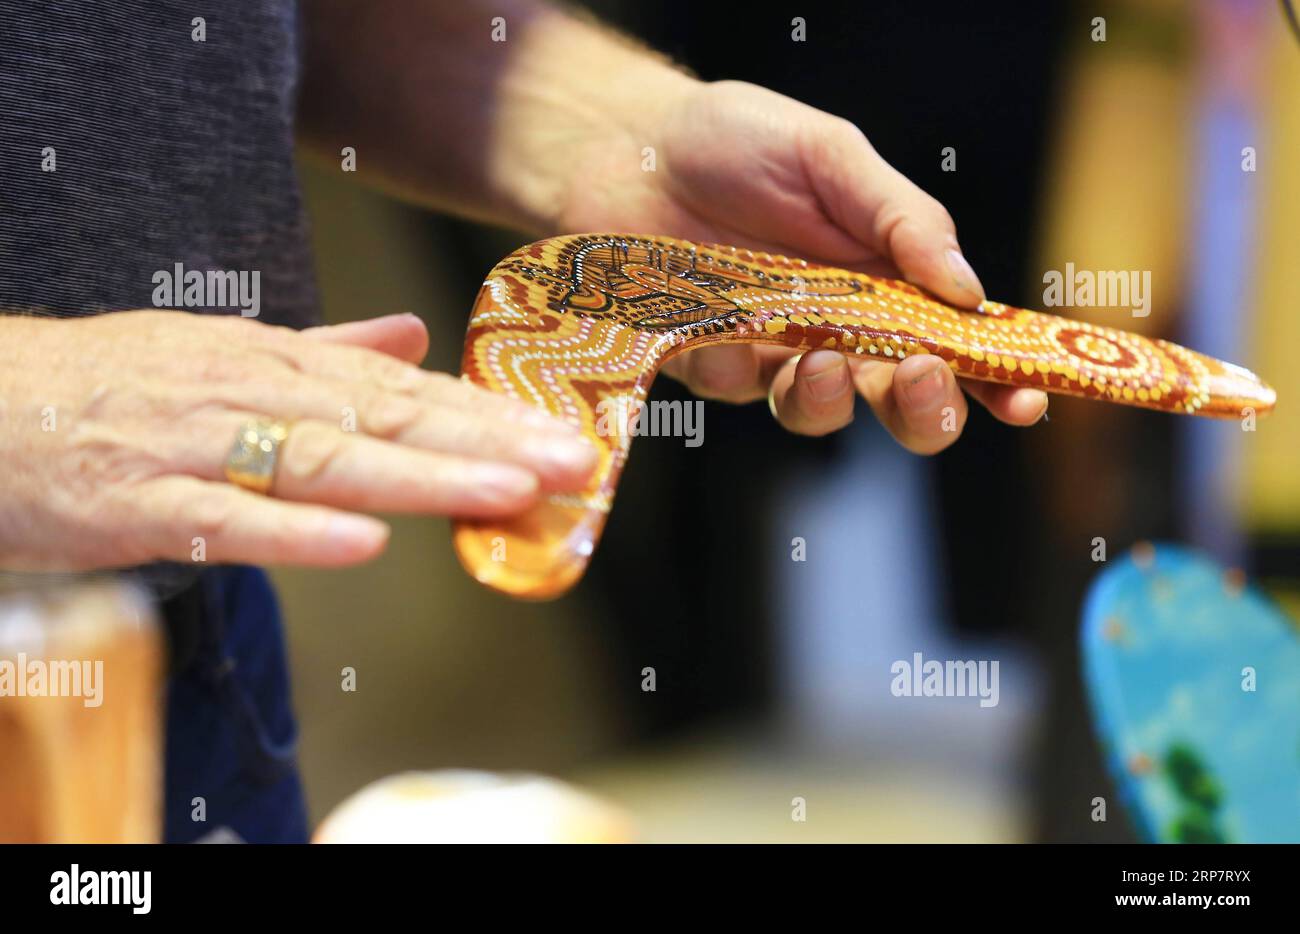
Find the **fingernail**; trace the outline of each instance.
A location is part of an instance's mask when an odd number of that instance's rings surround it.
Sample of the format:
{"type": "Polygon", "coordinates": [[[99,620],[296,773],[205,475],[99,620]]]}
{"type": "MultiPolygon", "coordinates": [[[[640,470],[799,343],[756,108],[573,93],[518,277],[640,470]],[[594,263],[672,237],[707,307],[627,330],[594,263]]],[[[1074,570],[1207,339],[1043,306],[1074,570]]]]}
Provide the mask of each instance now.
{"type": "Polygon", "coordinates": [[[929,408],[943,397],[945,391],[942,372],[947,366],[942,363],[938,363],[921,375],[904,384],[904,395],[908,403],[917,410],[924,410],[929,408]]]}
{"type": "Polygon", "coordinates": [[[842,396],[848,390],[850,381],[847,368],[838,358],[832,358],[819,365],[821,369],[804,375],[803,380],[808,392],[815,401],[822,403],[830,402],[842,396]]]}
{"type": "Polygon", "coordinates": [[[368,548],[380,543],[388,537],[388,527],[382,522],[367,516],[346,513],[329,517],[325,530],[325,537],[334,544],[348,548],[368,548]]]}
{"type": "Polygon", "coordinates": [[[961,252],[955,249],[947,249],[945,253],[946,263],[955,285],[963,290],[983,298],[983,290],[974,271],[961,252]]]}
{"type": "Polygon", "coordinates": [[[1048,410],[1050,402],[1050,397],[1045,393],[1043,393],[1043,402],[1041,410],[1034,423],[1036,424],[1047,419],[1048,410]]]}

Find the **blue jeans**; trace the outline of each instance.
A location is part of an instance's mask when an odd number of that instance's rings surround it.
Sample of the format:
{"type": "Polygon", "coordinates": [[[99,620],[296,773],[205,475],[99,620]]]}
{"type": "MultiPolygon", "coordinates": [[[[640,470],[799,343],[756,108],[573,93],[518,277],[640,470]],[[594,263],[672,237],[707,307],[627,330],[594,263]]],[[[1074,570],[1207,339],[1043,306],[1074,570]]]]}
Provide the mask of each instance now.
{"type": "Polygon", "coordinates": [[[296,765],[297,730],[292,710],[286,654],[277,600],[268,578],[260,569],[242,566],[223,566],[206,569],[198,579],[199,621],[188,656],[167,682],[164,842],[191,842],[211,834],[216,839],[231,839],[231,833],[248,842],[305,842],[308,837],[305,803],[296,765]]]}

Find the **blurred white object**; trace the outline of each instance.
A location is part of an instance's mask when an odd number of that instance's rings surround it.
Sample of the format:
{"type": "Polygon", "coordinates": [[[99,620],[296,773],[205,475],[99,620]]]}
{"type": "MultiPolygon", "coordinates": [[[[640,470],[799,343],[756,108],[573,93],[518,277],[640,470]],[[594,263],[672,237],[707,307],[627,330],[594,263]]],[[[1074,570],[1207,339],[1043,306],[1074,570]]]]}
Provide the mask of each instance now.
{"type": "Polygon", "coordinates": [[[809,746],[844,751],[856,749],[878,761],[884,757],[942,771],[967,784],[979,777],[1018,795],[1017,785],[1042,698],[1041,676],[1036,661],[1018,646],[1001,642],[957,639],[950,631],[944,599],[946,571],[940,559],[929,463],[898,446],[877,423],[847,431],[839,461],[819,467],[816,484],[781,483],[774,528],[772,575],[776,581],[785,697],[794,735],[809,746]],[[1000,661],[1000,697],[997,707],[986,708],[970,697],[895,697],[891,692],[894,662],[913,660],[917,652],[927,659],[1000,661]],[[806,539],[806,561],[789,560],[792,536],[806,539]]]}
{"type": "Polygon", "coordinates": [[[553,779],[530,774],[509,775],[472,771],[401,772],[370,784],[341,803],[324,820],[314,836],[315,843],[621,843],[633,840],[633,826],[629,816],[596,798],[553,779]]]}

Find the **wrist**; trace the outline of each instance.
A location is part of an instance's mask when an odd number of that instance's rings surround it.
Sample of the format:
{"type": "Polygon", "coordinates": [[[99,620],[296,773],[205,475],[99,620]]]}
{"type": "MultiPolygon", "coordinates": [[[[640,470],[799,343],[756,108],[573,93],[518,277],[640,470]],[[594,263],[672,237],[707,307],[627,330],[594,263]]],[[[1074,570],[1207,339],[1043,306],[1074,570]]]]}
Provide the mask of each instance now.
{"type": "Polygon", "coordinates": [[[528,229],[546,234],[560,231],[575,189],[599,179],[610,160],[628,160],[632,166],[640,165],[650,150],[658,151],[665,119],[704,84],[666,59],[618,34],[558,12],[549,12],[531,26],[525,41],[531,48],[518,54],[515,65],[503,79],[498,125],[501,129],[490,168],[493,185],[528,229]]]}

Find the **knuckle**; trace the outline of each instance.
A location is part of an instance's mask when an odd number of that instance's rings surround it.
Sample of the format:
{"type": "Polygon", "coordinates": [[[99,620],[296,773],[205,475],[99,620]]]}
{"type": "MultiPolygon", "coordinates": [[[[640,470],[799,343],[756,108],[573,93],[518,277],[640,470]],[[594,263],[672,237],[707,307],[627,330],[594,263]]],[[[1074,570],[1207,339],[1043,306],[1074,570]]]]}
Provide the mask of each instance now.
{"type": "Polygon", "coordinates": [[[472,394],[472,390],[480,389],[457,376],[443,372],[430,372],[411,367],[420,376],[420,380],[433,393],[441,397],[445,397],[455,394],[472,394]]]}
{"type": "Polygon", "coordinates": [[[332,359],[352,376],[393,394],[414,394],[427,387],[432,374],[415,365],[403,362],[378,351],[367,348],[342,345],[321,344],[314,349],[324,359],[332,359]]]}
{"type": "Polygon", "coordinates": [[[832,118],[831,132],[840,137],[843,141],[852,145],[860,145],[868,142],[866,135],[858,125],[851,120],[843,117],[836,116],[832,118]]]}
{"type": "Polygon", "coordinates": [[[874,230],[875,238],[882,244],[892,244],[894,232],[908,221],[908,212],[905,205],[895,198],[891,198],[881,207],[874,220],[874,230]]]}
{"type": "MultiPolygon", "coordinates": [[[[382,371],[384,378],[384,384],[389,387],[391,391],[398,393],[415,393],[424,388],[427,384],[429,373],[418,366],[393,359],[382,358],[382,371]]],[[[461,382],[458,378],[447,376],[448,379],[458,383],[461,382]]]]}
{"type": "Polygon", "coordinates": [[[875,151],[863,131],[853,121],[838,116],[820,115],[825,118],[804,122],[796,131],[802,147],[816,163],[833,163],[847,159],[856,159],[864,151],[874,156],[875,151]]]}
{"type": "Polygon", "coordinates": [[[184,363],[186,370],[191,373],[195,381],[207,383],[239,382],[244,383],[253,381],[259,374],[259,367],[242,355],[219,352],[202,352],[184,363]]]}
{"type": "Polygon", "coordinates": [[[232,528],[236,518],[236,508],[233,500],[224,496],[201,495],[191,501],[188,508],[178,503],[176,509],[177,524],[189,527],[184,529],[190,535],[201,537],[209,541],[216,541],[224,539],[232,528]]]}
{"type": "Polygon", "coordinates": [[[951,232],[955,232],[955,221],[946,206],[932,196],[926,195],[926,201],[927,211],[933,224],[941,229],[951,232]]]}
{"type": "MultiPolygon", "coordinates": [[[[492,444],[496,434],[491,419],[477,419],[458,412],[444,412],[439,420],[437,428],[438,448],[447,451],[459,453],[477,453],[487,455],[498,453],[500,445],[492,444]]],[[[522,431],[506,435],[512,440],[522,436],[522,431]]]]}
{"type": "Polygon", "coordinates": [[[280,470],[285,477],[305,485],[318,481],[323,476],[342,458],[349,442],[345,434],[322,426],[306,424],[297,426],[284,443],[284,450],[280,470]]]}
{"type": "Polygon", "coordinates": [[[399,439],[405,436],[421,421],[425,414],[425,407],[407,396],[394,395],[387,393],[376,392],[365,394],[358,402],[358,414],[364,430],[369,435],[386,439],[399,439]]]}

